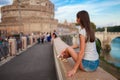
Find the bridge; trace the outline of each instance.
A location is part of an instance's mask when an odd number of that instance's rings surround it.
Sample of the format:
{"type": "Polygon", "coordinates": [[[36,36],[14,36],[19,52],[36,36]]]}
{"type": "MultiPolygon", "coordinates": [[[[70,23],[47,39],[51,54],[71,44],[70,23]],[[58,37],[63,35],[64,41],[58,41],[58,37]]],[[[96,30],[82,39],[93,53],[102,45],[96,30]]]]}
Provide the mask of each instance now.
{"type": "Polygon", "coordinates": [[[95,35],[98,39],[99,38],[102,44],[104,43],[109,44],[111,44],[111,41],[116,38],[119,37],[120,37],[120,32],[107,32],[107,28],[106,27],[104,32],[96,32],[95,35]]]}
{"type": "Polygon", "coordinates": [[[17,56],[13,58],[10,60],[9,61],[9,57],[5,60],[1,61],[0,64],[1,66],[0,67],[0,80],[57,80],[57,77],[55,67],[53,51],[52,46],[50,43],[46,43],[42,44],[36,44],[33,46],[27,49],[21,53],[17,56]],[[6,61],[8,62],[3,64],[5,65],[1,65],[1,62],[2,63],[4,62],[6,61]]]}
{"type": "MultiPolygon", "coordinates": [[[[60,52],[59,51],[64,48],[67,44],[62,41],[58,38],[54,40],[54,45],[51,45],[51,43],[37,44],[33,45],[33,46],[28,48],[17,56],[12,58],[12,59],[0,66],[0,80],[79,80],[77,79],[84,80],[118,80],[110,74],[105,71],[101,68],[100,67],[94,72],[92,72],[90,73],[78,70],[78,71],[75,76],[74,76],[70,78],[67,77],[66,74],[69,70],[71,70],[74,63],[71,58],[67,60],[69,62],[65,62],[58,59],[57,56],[60,52]],[[100,75],[102,76],[99,76],[100,75]]],[[[5,60],[1,61],[4,62],[4,61],[5,60]]]]}

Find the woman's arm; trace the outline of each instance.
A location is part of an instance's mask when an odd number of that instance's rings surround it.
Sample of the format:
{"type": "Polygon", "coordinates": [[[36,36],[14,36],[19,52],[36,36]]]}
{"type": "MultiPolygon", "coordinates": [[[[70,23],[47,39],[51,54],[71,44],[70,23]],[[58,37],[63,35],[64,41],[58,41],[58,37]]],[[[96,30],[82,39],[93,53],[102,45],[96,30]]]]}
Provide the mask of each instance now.
{"type": "Polygon", "coordinates": [[[79,52],[77,60],[73,68],[76,72],[77,70],[80,65],[84,55],[85,45],[85,36],[81,35],[80,36],[80,52],[79,52]]]}
{"type": "Polygon", "coordinates": [[[81,63],[82,59],[84,55],[85,45],[85,36],[81,35],[80,36],[80,51],[78,55],[77,59],[73,68],[69,73],[68,71],[68,76],[73,76],[77,71],[77,70],[81,63]]]}
{"type": "MultiPolygon", "coordinates": [[[[70,56],[66,51],[66,49],[69,47],[66,48],[62,50],[60,55],[58,55],[58,59],[60,57],[66,58],[69,58],[70,56]]],[[[79,47],[79,46],[75,44],[71,46],[70,47],[74,49],[79,47]]]]}

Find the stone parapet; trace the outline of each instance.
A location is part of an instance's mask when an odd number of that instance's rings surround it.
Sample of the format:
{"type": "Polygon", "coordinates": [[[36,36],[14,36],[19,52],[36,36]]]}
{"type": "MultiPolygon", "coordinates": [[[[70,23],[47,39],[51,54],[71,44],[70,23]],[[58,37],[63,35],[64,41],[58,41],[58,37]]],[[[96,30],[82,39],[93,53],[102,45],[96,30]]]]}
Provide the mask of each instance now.
{"type": "Polygon", "coordinates": [[[67,76],[67,72],[71,70],[74,64],[73,60],[70,58],[66,61],[68,62],[59,59],[58,57],[57,59],[57,54],[58,56],[61,52],[61,50],[62,50],[68,46],[68,45],[63,42],[60,38],[56,38],[55,40],[54,38],[54,46],[53,44],[54,50],[54,55],[56,67],[57,70],[58,80],[117,80],[117,79],[107,72],[103,70],[103,69],[99,67],[96,71],[92,72],[86,72],[79,70],[77,72],[73,77],[69,77],[67,76]]]}

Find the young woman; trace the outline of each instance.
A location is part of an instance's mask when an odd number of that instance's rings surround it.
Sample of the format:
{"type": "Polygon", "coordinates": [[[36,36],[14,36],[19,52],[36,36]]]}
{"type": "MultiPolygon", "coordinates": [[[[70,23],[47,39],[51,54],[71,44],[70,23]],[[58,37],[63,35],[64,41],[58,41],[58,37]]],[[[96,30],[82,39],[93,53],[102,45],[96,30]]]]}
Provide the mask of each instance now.
{"type": "Polygon", "coordinates": [[[75,62],[74,66],[72,70],[68,72],[68,75],[69,77],[74,75],[77,71],[78,67],[79,68],[84,71],[95,71],[97,68],[99,64],[99,58],[96,48],[95,40],[95,36],[94,32],[90,26],[90,21],[88,12],[83,10],[84,11],[79,11],[76,16],[77,16],[77,23],[80,24],[79,29],[79,40],[80,42],[79,47],[80,49],[78,53],[74,51],[76,50],[72,49],[78,47],[75,45],[76,46],[71,46],[63,50],[60,57],[66,58],[71,57],[72,57],[75,62]]]}

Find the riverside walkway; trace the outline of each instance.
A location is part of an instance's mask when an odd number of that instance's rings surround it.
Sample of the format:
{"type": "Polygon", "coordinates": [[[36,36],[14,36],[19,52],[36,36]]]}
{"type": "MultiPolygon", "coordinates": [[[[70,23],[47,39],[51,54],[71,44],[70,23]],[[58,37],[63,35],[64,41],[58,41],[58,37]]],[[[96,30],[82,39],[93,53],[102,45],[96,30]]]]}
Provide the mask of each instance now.
{"type": "Polygon", "coordinates": [[[5,64],[1,66],[0,67],[0,80],[57,80],[57,77],[55,67],[54,59],[53,48],[51,44],[50,43],[46,43],[44,44],[37,44],[32,47],[31,47],[19,55],[20,56],[15,57],[11,60],[5,64]]]}

